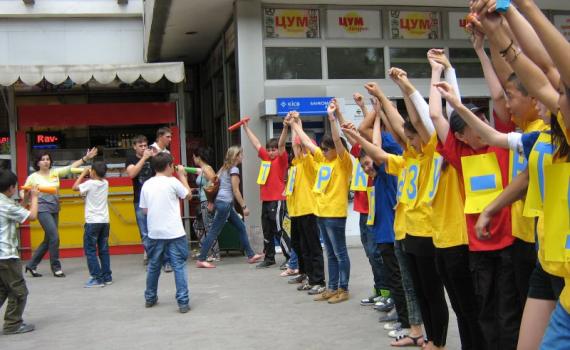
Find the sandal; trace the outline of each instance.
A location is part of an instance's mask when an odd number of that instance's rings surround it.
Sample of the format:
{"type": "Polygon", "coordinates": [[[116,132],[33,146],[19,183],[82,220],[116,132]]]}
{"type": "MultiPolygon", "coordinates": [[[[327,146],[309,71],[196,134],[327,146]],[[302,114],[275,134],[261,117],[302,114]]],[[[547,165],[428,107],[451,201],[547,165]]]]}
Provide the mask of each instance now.
{"type": "Polygon", "coordinates": [[[295,270],[291,269],[288,268],[287,270],[283,271],[280,275],[281,277],[285,277],[297,275],[299,274],[299,270],[295,270]]]}
{"type": "Polygon", "coordinates": [[[422,347],[424,344],[424,337],[422,336],[415,337],[408,335],[402,335],[397,337],[394,341],[392,341],[390,345],[394,347],[408,347],[412,346],[416,347],[422,347]],[[400,344],[399,342],[403,340],[411,340],[411,343],[408,342],[404,344],[400,344]]]}

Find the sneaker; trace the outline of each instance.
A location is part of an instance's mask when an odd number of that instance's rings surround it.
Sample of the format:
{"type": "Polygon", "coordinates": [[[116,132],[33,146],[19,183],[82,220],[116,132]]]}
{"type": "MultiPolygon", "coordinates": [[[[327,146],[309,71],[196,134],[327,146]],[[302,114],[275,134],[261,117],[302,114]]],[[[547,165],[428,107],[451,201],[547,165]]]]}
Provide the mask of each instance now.
{"type": "Polygon", "coordinates": [[[155,299],[151,301],[145,301],[145,308],[150,308],[156,305],[157,303],[157,299],[155,299]]]}
{"type": "Polygon", "coordinates": [[[30,332],[34,330],[35,328],[36,327],[32,324],[30,324],[22,323],[17,329],[13,330],[3,330],[3,334],[5,335],[20,334],[30,332]]]}
{"type": "Polygon", "coordinates": [[[249,264],[253,264],[259,262],[265,256],[262,254],[256,254],[250,258],[247,259],[247,261],[249,264]]]}
{"type": "Polygon", "coordinates": [[[299,275],[289,278],[288,283],[288,284],[292,284],[303,283],[303,282],[306,278],[306,276],[302,274],[300,275],[299,275]]]}
{"type": "Polygon", "coordinates": [[[336,294],[332,297],[328,299],[328,303],[331,304],[335,304],[346,301],[350,298],[349,291],[348,291],[342,288],[339,288],[336,294]]]}
{"type": "Polygon", "coordinates": [[[309,284],[307,279],[305,282],[304,282],[299,286],[297,288],[298,291],[310,291],[314,286],[309,284]]]}
{"type": "Polygon", "coordinates": [[[169,273],[172,272],[172,268],[170,264],[171,263],[165,263],[163,266],[163,270],[165,273],[169,273]]]}
{"type": "Polygon", "coordinates": [[[323,285],[314,285],[308,292],[309,295],[317,295],[323,293],[326,289],[327,288],[323,285]]]}
{"type": "Polygon", "coordinates": [[[397,339],[409,335],[410,331],[410,329],[408,328],[403,328],[405,329],[399,328],[401,329],[392,330],[388,332],[388,336],[392,338],[396,338],[397,339]]]}
{"type": "Polygon", "coordinates": [[[113,281],[111,280],[107,280],[109,281],[105,281],[104,284],[107,285],[112,285],[113,283],[113,281]]]}
{"type": "Polygon", "coordinates": [[[328,300],[333,297],[337,294],[337,290],[332,290],[328,289],[313,299],[315,301],[324,301],[328,300]]]}
{"type": "Polygon", "coordinates": [[[392,310],[379,318],[379,322],[383,323],[386,322],[393,322],[397,321],[398,317],[398,315],[395,309],[392,310]]]}
{"type": "Polygon", "coordinates": [[[179,312],[182,313],[188,313],[186,312],[190,311],[190,306],[187,304],[183,305],[179,305],[179,312]]]}
{"type": "Polygon", "coordinates": [[[208,257],[207,257],[206,261],[209,262],[213,262],[215,260],[214,257],[210,256],[208,257]]]}
{"type": "Polygon", "coordinates": [[[376,304],[381,298],[381,296],[373,295],[368,298],[363,299],[360,301],[360,305],[365,306],[372,306],[376,304]]]}
{"type": "Polygon", "coordinates": [[[268,268],[271,266],[277,264],[274,262],[265,260],[263,261],[257,265],[256,266],[257,269],[268,268]]]}
{"type": "Polygon", "coordinates": [[[86,284],[85,283],[84,288],[88,288],[103,287],[105,286],[105,283],[93,278],[90,278],[86,284]]]}
{"type": "Polygon", "coordinates": [[[375,304],[374,309],[379,311],[386,312],[387,312],[393,309],[395,305],[394,300],[391,298],[381,297],[379,301],[375,304]]]}
{"type": "Polygon", "coordinates": [[[382,327],[386,330],[396,330],[401,329],[401,323],[399,322],[391,322],[387,323],[382,327]]]}

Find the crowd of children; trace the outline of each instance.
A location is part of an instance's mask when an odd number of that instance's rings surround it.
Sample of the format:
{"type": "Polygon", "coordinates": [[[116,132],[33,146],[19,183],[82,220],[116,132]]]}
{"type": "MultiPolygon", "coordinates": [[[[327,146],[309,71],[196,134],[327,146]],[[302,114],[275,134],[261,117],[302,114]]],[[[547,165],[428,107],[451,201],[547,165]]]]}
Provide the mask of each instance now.
{"type": "MultiPolygon", "coordinates": [[[[285,258],[298,261],[282,274],[317,300],[334,304],[350,300],[350,260],[345,237],[350,191],[355,191],[354,210],[358,212],[362,243],[374,276],[374,294],[360,302],[387,313],[380,317],[393,340],[391,346],[421,346],[427,349],[445,349],[449,317],[445,293],[456,315],[462,349],[561,349],[570,347],[570,290],[564,286],[570,279],[570,128],[570,66],[565,61],[570,53],[570,45],[531,0],[513,0],[511,5],[496,0],[472,0],[469,28],[493,102],[493,109],[462,102],[456,74],[442,49],[425,52],[432,71],[428,103],[412,84],[403,69],[393,68],[387,73],[403,94],[407,113],[400,113],[375,82],[363,85],[371,97],[372,107],[366,107],[363,96],[355,92],[354,99],[365,115],[359,126],[346,121],[336,100],[331,101],[327,110],[330,129],[317,144],[305,132],[300,114],[292,110],[284,119],[281,138],[269,140],[264,148],[245,121],[243,131],[261,159],[259,177],[264,255],[256,254],[250,245],[242,218],[250,214],[239,188],[240,147],[229,148],[223,166],[216,174],[208,164],[208,152],[196,150],[193,161],[203,169],[199,179],[205,231],[196,267],[214,268],[208,258],[217,259],[217,248],[212,248],[226,220],[236,225],[249,263],[258,263],[258,269],[275,265],[275,240],[279,241],[285,258]],[[290,240],[282,226],[286,212],[291,221],[290,240]],[[293,151],[291,165],[285,146],[290,133],[293,151]],[[215,199],[207,198],[205,188],[217,185],[215,199]],[[491,50],[491,58],[482,47],[486,37],[491,50]]],[[[187,260],[188,243],[180,216],[179,201],[191,195],[184,168],[174,166],[172,158],[159,143],[154,153],[138,147],[146,138],[132,141],[137,154],[127,170],[132,178],[146,176],[139,184],[135,207],[145,222],[144,246],[149,260],[145,296],[146,308],[157,304],[157,282],[166,254],[174,271],[179,312],[189,312],[187,260]]],[[[49,157],[37,161],[40,181],[29,181],[30,211],[9,200],[16,190],[16,178],[10,171],[0,171],[0,287],[0,304],[9,299],[4,334],[19,333],[34,330],[21,319],[27,293],[17,250],[16,223],[34,219],[55,221],[55,239],[57,235],[57,198],[37,194],[42,181],[57,181],[49,157]]],[[[85,196],[85,250],[90,278],[86,286],[95,287],[112,283],[108,249],[109,221],[107,202],[106,165],[97,161],[81,174],[72,188],[85,196]]],[[[52,257],[53,274],[63,276],[57,256],[52,257]]],[[[37,258],[25,270],[37,277],[37,258]]],[[[46,228],[46,239],[41,256],[52,244],[46,228]]],[[[93,149],[75,165],[95,156],[93,149]]]]}

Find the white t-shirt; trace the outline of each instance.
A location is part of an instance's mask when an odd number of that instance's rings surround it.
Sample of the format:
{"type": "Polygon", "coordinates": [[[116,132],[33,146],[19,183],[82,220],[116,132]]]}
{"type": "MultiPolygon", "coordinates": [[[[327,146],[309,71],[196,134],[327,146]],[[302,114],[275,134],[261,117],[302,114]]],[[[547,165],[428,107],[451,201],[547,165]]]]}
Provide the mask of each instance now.
{"type": "Polygon", "coordinates": [[[109,223],[108,198],[108,191],[109,185],[107,180],[98,180],[90,179],[79,185],[80,194],[85,197],[85,223],[109,223]]]}
{"type": "Polygon", "coordinates": [[[159,145],[155,142],[149,148],[155,149],[158,152],[156,153],[160,153],[164,152],[170,154],[170,152],[167,148],[161,149],[159,145]]]}
{"type": "Polygon", "coordinates": [[[139,207],[148,209],[147,216],[148,237],[152,239],[172,239],[186,235],[182,222],[179,199],[183,199],[188,195],[188,191],[176,177],[156,176],[148,180],[144,183],[141,190],[139,207]]]}

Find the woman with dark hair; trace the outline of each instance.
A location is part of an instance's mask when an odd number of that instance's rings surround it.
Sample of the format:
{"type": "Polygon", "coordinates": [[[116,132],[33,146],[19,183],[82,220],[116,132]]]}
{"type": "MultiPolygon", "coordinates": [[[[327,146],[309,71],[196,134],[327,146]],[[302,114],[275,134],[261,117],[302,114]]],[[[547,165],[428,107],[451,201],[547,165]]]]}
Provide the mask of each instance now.
{"type": "MultiPolygon", "coordinates": [[[[211,226],[214,216],[214,210],[209,210],[207,198],[204,189],[205,187],[210,186],[216,174],[212,167],[208,164],[211,160],[212,151],[212,147],[199,147],[193,151],[192,155],[194,164],[201,169],[201,173],[196,177],[196,183],[199,187],[200,211],[204,229],[199,231],[196,231],[201,245],[211,226]]],[[[215,240],[209,253],[208,261],[220,261],[220,254],[218,242],[219,241],[215,240]]]]}
{"type": "MultiPolygon", "coordinates": [[[[38,216],[38,220],[45,233],[43,242],[39,245],[32,258],[25,267],[25,271],[30,273],[34,278],[43,276],[35,270],[46,253],[49,251],[52,272],[55,277],[65,277],[59,259],[59,243],[58,222],[60,207],[58,194],[54,194],[40,193],[39,199],[38,216]]],[[[59,177],[69,174],[71,168],[80,166],[93,158],[97,155],[97,148],[93,148],[87,151],[86,155],[68,166],[56,169],[52,169],[52,160],[51,155],[47,152],[40,153],[34,160],[33,166],[36,171],[28,176],[25,183],[25,186],[39,185],[59,188],[60,184],[59,177]]],[[[20,195],[26,200],[23,193],[20,195]]]]}

